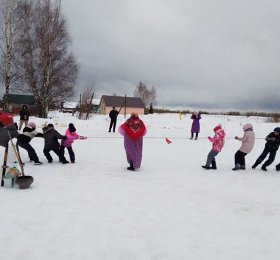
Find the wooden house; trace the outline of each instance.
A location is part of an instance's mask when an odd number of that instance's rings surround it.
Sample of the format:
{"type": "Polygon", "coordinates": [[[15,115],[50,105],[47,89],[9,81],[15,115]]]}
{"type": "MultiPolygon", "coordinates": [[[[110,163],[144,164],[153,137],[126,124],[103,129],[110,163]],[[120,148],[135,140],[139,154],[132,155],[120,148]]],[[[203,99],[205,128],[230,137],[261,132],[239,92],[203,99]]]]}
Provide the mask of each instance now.
{"type": "Polygon", "coordinates": [[[100,104],[100,113],[105,115],[109,113],[112,109],[114,106],[118,112],[120,109],[120,114],[130,114],[133,112],[135,112],[139,114],[144,114],[145,111],[145,107],[143,102],[141,98],[137,97],[132,97],[114,96],[110,96],[104,95],[101,97],[100,104]]]}
{"type": "Polygon", "coordinates": [[[27,105],[27,106],[29,110],[30,114],[36,114],[36,104],[35,97],[32,95],[11,94],[4,94],[3,99],[3,103],[8,105],[7,110],[10,112],[14,114],[19,114],[19,112],[21,109],[23,105],[27,105]]]}

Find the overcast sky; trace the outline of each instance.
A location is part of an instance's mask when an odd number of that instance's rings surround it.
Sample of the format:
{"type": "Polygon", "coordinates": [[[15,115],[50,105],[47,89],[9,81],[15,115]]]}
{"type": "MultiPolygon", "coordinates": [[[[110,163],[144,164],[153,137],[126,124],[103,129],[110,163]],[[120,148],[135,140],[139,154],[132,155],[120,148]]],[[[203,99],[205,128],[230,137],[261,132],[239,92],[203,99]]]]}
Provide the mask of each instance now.
{"type": "Polygon", "coordinates": [[[155,86],[157,93],[157,106],[169,106],[187,108],[207,109],[262,110],[280,110],[280,0],[274,0],[92,0],[62,0],[63,13],[67,21],[72,42],[72,50],[77,59],[80,66],[80,78],[78,84],[82,86],[94,84],[98,96],[103,94],[132,95],[139,81],[145,82],[148,87],[155,86]]]}

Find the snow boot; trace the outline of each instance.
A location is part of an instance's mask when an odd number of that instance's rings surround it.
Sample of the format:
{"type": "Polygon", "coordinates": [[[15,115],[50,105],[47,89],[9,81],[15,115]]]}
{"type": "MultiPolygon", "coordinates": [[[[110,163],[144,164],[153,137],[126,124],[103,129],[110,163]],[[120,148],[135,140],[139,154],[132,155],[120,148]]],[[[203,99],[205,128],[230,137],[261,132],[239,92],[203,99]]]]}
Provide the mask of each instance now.
{"type": "Polygon", "coordinates": [[[200,166],[203,168],[209,170],[210,168],[210,167],[206,165],[204,166],[200,166]]]}
{"type": "Polygon", "coordinates": [[[240,170],[240,164],[235,164],[235,167],[231,169],[234,171],[239,170],[240,170]]]}
{"type": "Polygon", "coordinates": [[[127,166],[127,170],[134,171],[135,171],[134,166],[133,168],[133,164],[129,164],[131,165],[128,167],[127,166]]]}
{"type": "Polygon", "coordinates": [[[246,168],[246,165],[240,165],[240,169],[243,170],[247,169],[246,168]]]}
{"type": "Polygon", "coordinates": [[[216,162],[217,161],[212,161],[211,165],[212,164],[213,165],[209,168],[212,169],[216,170],[217,169],[216,162]]]}
{"type": "Polygon", "coordinates": [[[252,169],[254,169],[263,161],[258,159],[257,159],[253,166],[252,165],[252,169]]]}
{"type": "Polygon", "coordinates": [[[39,161],[37,161],[33,163],[35,164],[33,165],[42,165],[43,163],[39,161]]]}
{"type": "Polygon", "coordinates": [[[267,171],[267,170],[265,163],[264,166],[263,164],[261,168],[263,171],[267,171]]]}

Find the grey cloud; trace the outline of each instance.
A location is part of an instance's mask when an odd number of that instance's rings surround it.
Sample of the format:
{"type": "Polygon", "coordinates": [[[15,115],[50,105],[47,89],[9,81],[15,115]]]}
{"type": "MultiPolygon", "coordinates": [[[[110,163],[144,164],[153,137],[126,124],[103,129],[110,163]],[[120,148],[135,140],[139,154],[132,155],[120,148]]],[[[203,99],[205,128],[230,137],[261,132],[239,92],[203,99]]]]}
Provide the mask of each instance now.
{"type": "Polygon", "coordinates": [[[280,20],[279,16],[280,2],[275,0],[262,1],[258,0],[203,0],[167,1],[169,0],[139,1],[133,0],[107,1],[65,0],[61,3],[68,23],[73,42],[72,48],[81,66],[79,85],[94,81],[99,94],[132,94],[136,84],[140,81],[144,81],[147,85],[157,87],[158,105],[178,106],[177,105],[200,107],[247,109],[266,109],[279,110],[280,106],[277,101],[280,97],[279,89],[280,77],[280,20]]]}

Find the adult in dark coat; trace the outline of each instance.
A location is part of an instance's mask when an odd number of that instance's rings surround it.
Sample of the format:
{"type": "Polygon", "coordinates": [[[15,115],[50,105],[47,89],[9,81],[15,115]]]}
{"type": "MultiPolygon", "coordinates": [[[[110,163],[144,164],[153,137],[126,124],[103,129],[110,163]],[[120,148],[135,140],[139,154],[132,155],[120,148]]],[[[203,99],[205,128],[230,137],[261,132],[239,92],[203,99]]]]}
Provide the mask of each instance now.
{"type": "Polygon", "coordinates": [[[17,145],[18,146],[26,150],[31,161],[34,161],[34,165],[39,165],[43,163],[41,162],[40,162],[35,150],[30,144],[30,141],[35,137],[44,137],[43,134],[36,131],[36,124],[32,122],[29,122],[25,128],[23,129],[23,133],[18,136],[17,145]]]}
{"type": "Polygon", "coordinates": [[[266,167],[270,165],[275,159],[276,154],[279,148],[280,142],[280,127],[276,127],[273,132],[272,132],[265,138],[266,142],[265,147],[262,153],[257,159],[253,166],[252,165],[252,169],[255,169],[267,156],[269,153],[269,157],[262,166],[261,168],[263,171],[267,171],[267,169],[266,167]]]}
{"type": "Polygon", "coordinates": [[[194,133],[196,134],[195,139],[196,140],[197,140],[199,132],[200,132],[200,124],[199,119],[200,121],[201,117],[200,113],[194,112],[191,117],[191,118],[193,121],[191,129],[191,138],[189,139],[193,139],[194,135],[194,133]]]}
{"type": "Polygon", "coordinates": [[[25,124],[25,128],[27,126],[29,119],[30,115],[27,105],[23,105],[21,110],[20,111],[19,115],[20,115],[19,131],[20,130],[21,130],[23,123],[25,124]]]}
{"type": "Polygon", "coordinates": [[[10,139],[8,132],[10,133],[12,139],[15,138],[17,138],[19,134],[17,130],[18,128],[16,123],[13,124],[8,126],[0,128],[0,146],[6,147],[10,139]]]}
{"type": "Polygon", "coordinates": [[[117,119],[117,117],[119,113],[114,106],[113,109],[110,111],[109,116],[111,120],[109,129],[108,133],[109,131],[110,133],[113,126],[113,132],[115,132],[116,125],[117,119]]]}
{"type": "Polygon", "coordinates": [[[67,138],[66,136],[62,135],[55,130],[53,124],[48,124],[47,126],[43,128],[43,132],[45,143],[43,152],[47,159],[49,163],[53,163],[53,159],[51,155],[50,156],[50,151],[53,151],[59,157],[59,161],[65,164],[70,162],[66,160],[62,151],[60,148],[60,143],[59,145],[58,139],[62,139],[63,140],[67,138]]]}

